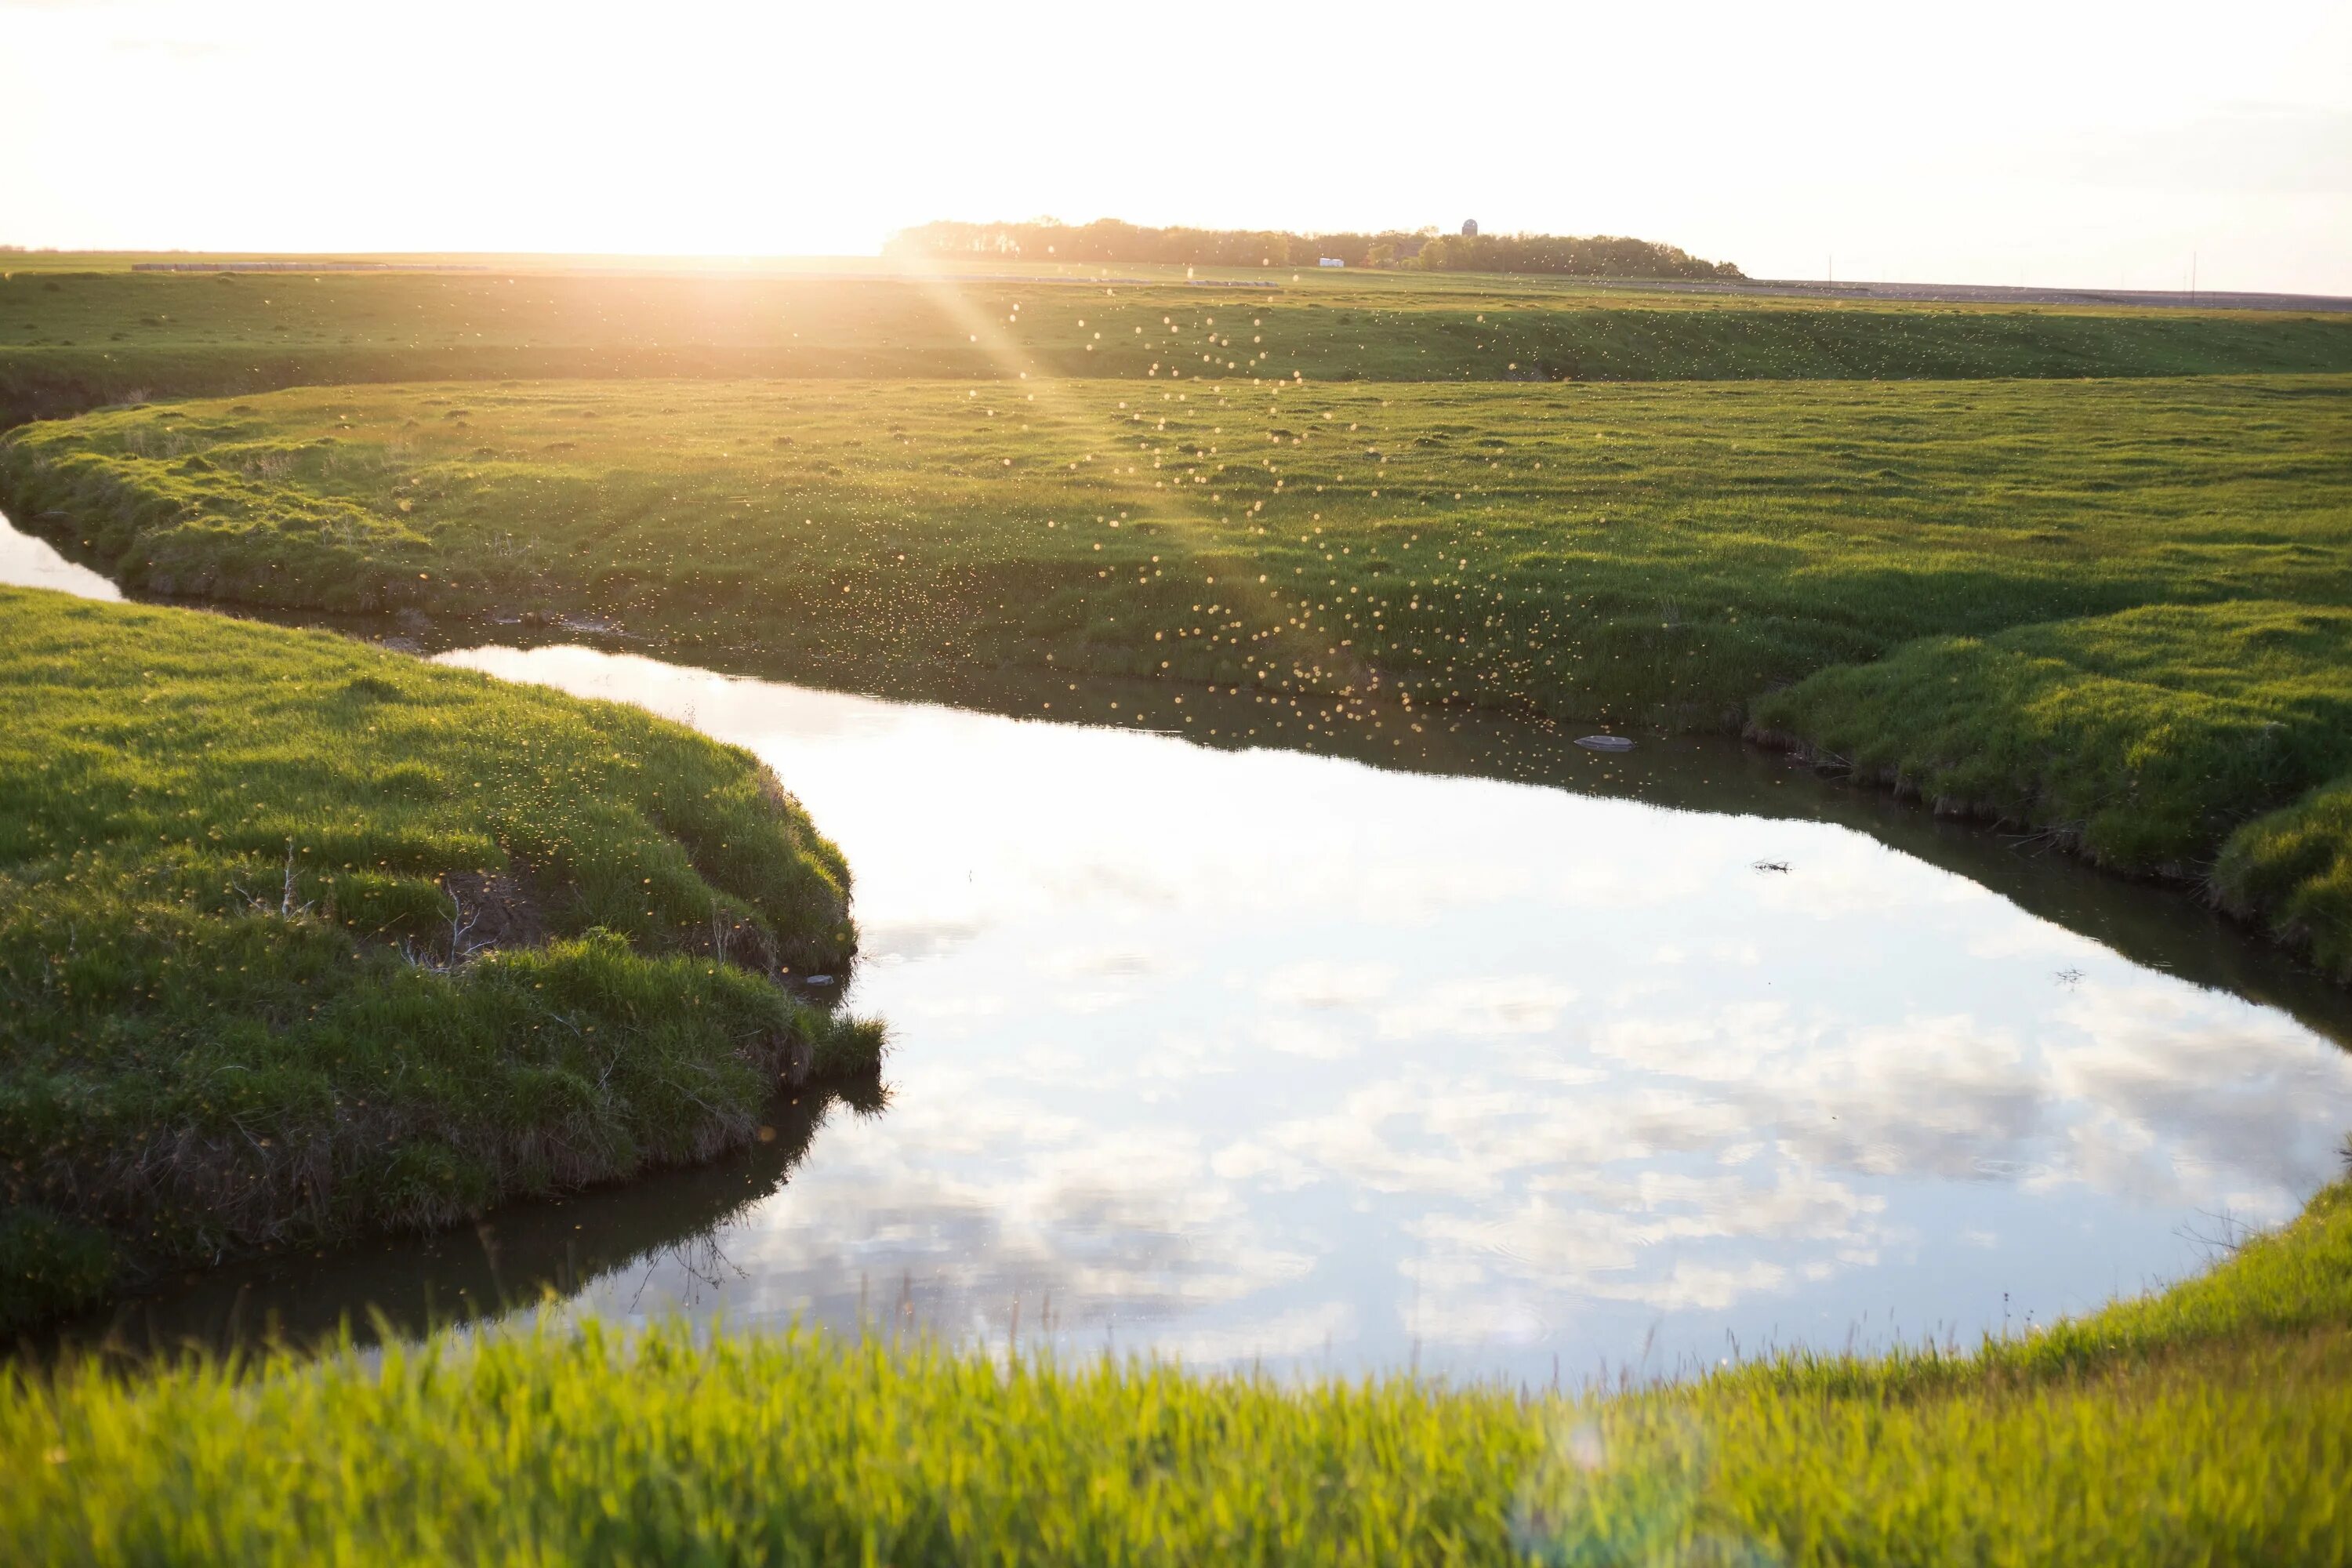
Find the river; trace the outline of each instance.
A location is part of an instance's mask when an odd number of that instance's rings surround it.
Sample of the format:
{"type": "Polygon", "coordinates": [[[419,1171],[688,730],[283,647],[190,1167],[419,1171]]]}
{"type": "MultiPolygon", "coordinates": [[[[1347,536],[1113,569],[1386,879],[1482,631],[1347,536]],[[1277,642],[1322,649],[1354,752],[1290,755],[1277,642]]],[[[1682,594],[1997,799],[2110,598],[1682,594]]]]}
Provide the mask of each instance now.
{"type": "MultiPolygon", "coordinates": [[[[368,1307],[466,1319],[548,1293],[559,1312],[636,1322],[676,1311],[747,1326],[881,1323],[1002,1346],[1010,1337],[1292,1372],[1392,1370],[1533,1382],[1685,1369],[1776,1345],[1836,1348],[2015,1331],[2190,1273],[2245,1226],[2281,1222],[2336,1172],[2352,1108],[2352,1000],[2180,896],[2110,879],[1989,831],[1957,826],[1727,743],[1655,742],[1606,759],[1530,726],[1472,720],[1398,766],[1352,734],[1340,752],[1234,744],[1244,698],[1158,706],[1149,725],[1108,686],[1068,691],[1055,718],[900,700],[681,667],[624,650],[561,645],[453,648],[445,661],[670,714],[765,758],[849,857],[865,945],[847,1005],[890,1024],[887,1106],[856,1108],[815,1093],[776,1111],[773,1141],[712,1166],[496,1214],[480,1227],[199,1274],[117,1310],[117,1322],[168,1335],[278,1320],[299,1331],[368,1307]]],[[[5,579],[111,595],[103,581],[16,533],[0,537],[5,579]]]]}

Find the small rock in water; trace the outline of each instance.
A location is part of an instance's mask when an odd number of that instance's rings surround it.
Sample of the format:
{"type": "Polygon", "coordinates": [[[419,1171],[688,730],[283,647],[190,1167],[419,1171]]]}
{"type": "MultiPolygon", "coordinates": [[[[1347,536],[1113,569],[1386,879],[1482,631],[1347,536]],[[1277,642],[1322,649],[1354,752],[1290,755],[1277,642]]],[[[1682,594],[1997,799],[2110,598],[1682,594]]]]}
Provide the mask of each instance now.
{"type": "Polygon", "coordinates": [[[1575,743],[1587,749],[1602,752],[1617,752],[1630,751],[1635,744],[1630,738],[1603,734],[1594,734],[1577,738],[1575,743]]]}

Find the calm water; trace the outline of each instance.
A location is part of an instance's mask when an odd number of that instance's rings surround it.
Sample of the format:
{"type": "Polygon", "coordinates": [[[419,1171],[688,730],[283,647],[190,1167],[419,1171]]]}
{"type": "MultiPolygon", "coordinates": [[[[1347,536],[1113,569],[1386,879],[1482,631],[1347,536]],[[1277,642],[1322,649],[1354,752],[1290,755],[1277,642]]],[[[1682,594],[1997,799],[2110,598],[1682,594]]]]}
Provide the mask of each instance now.
{"type": "Polygon", "coordinates": [[[0,515],[0,584],[52,589],[89,598],[117,601],[122,596],[114,584],[95,571],[66,560],[47,543],[19,531],[0,515]]]}
{"type": "Polygon", "coordinates": [[[2352,1111],[2346,1000],[2179,899],[2116,882],[1723,745],[1655,745],[1608,761],[1508,725],[1457,731],[1430,773],[1294,751],[1213,749],[1191,738],[1265,720],[1246,699],[1161,710],[1162,733],[1084,693],[1108,728],[846,695],[576,647],[459,650],[446,660],[679,717],[766,758],[850,857],[866,943],[850,1005],[892,1025],[887,1110],[824,1101],[778,1107],[773,1141],[735,1160],[572,1200],[506,1210],[479,1230],[209,1274],[128,1310],[164,1332],[214,1329],[233,1314],[314,1327],[370,1301],[461,1314],[553,1288],[574,1311],[631,1321],[679,1310],[743,1324],[899,1320],[962,1338],[1032,1338],[1307,1368],[1402,1367],[1545,1380],[1628,1365],[1669,1369],[1773,1343],[1867,1344],[2045,1321],[2193,1270],[2233,1226],[2282,1221],[2335,1172],[2352,1111]]]}

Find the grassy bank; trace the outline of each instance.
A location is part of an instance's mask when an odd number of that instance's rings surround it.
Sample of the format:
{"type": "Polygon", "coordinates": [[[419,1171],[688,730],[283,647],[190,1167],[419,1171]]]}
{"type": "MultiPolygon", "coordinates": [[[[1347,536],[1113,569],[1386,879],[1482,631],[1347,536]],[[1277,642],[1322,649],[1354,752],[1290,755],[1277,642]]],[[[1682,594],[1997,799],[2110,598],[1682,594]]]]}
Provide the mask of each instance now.
{"type": "Polygon", "coordinates": [[[2352,778],[2345,778],[2306,794],[2291,805],[2250,822],[2231,836],[2212,868],[2210,882],[2221,903],[2239,915],[2265,922],[2283,939],[2307,951],[2325,973],[2352,979],[2352,778]]]}
{"type": "MultiPolygon", "coordinates": [[[[247,400],[123,409],[20,430],[0,443],[0,494],[21,521],[142,588],[311,609],[606,619],[701,658],[750,649],[798,668],[1002,665],[1238,686],[1273,710],[1375,690],[1421,704],[1485,703],[1591,721],[1762,726],[1958,808],[2044,829],[2117,868],[2201,877],[2241,826],[2345,773],[2352,379],[2211,377],[2193,380],[1652,386],[1040,383],[602,383],[306,389],[247,400]]],[[[2310,847],[2336,818],[2320,812],[2281,850],[2231,849],[2226,896],[2339,966],[2352,943],[2310,847]]]]}
{"type": "Polygon", "coordinates": [[[946,383],[544,384],[508,388],[349,387],[116,411],[17,430],[0,442],[0,494],[16,520],[138,588],[322,610],[610,616],[672,641],[1042,665],[1046,655],[1106,673],[1337,689],[1367,666],[1433,699],[1457,691],[1590,717],[1721,719],[1764,689],[1936,634],[1972,635],[2165,603],[2352,605],[2344,535],[2352,461],[2352,378],[2102,383],[1486,387],[1138,388],[1088,382],[979,389],[946,383]]]}
{"type": "Polygon", "coordinates": [[[440,1224],[500,1199],[698,1157],[751,1136],[779,1077],[871,1064],[871,1035],[793,1001],[778,977],[845,966],[853,950],[845,866],[768,773],[749,756],[637,711],[424,665],[345,640],[179,611],[100,605],[40,592],[0,590],[0,1328],[58,1310],[156,1266],[376,1229],[440,1224]]]}
{"type": "Polygon", "coordinates": [[[895,1350],[885,1342],[558,1330],[365,1354],[183,1364],[122,1377],[91,1363],[0,1379],[0,1539],[27,1562],[295,1562],[331,1541],[341,1561],[1255,1563],[2332,1563],[2351,1561],[2352,1190],[2325,1192],[2296,1225],[2170,1292],[1970,1353],[1777,1360],[1675,1386],[1567,1397],[1390,1381],[1286,1386],[1244,1375],[1191,1376],[1172,1367],[895,1350]]]}
{"type": "Polygon", "coordinates": [[[1920,306],[1631,291],[1538,279],[1272,273],[1273,289],[1187,282],[1169,268],[1111,268],[1121,280],[862,278],[562,272],[527,263],[512,272],[161,275],[24,269],[0,279],[0,426],[147,397],[239,395],[292,385],[460,378],[811,376],[1099,377],[1169,381],[1235,374],[1272,379],[1415,381],[2056,377],[2352,371],[2352,321],[2339,316],[1981,305],[1920,306]]]}
{"type": "Polygon", "coordinates": [[[1966,812],[2032,826],[2105,864],[2202,882],[2223,907],[2263,924],[2339,979],[2352,980],[2352,609],[2259,600],[2149,608],[2013,628],[1988,637],[1933,637],[1905,645],[1874,663],[1832,667],[1757,703],[1756,733],[1811,751],[1945,811],[1966,812]]]}

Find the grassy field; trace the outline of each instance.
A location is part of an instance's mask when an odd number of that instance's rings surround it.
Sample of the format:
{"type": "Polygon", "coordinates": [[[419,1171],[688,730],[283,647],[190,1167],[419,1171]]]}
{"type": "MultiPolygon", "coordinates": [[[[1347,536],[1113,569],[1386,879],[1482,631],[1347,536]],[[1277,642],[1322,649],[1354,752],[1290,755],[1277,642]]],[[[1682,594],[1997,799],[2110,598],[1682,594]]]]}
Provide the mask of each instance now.
{"type": "Polygon", "coordinates": [[[2271,312],[2210,313],[2020,306],[1902,306],[1744,295],[1734,299],[1528,279],[1308,273],[1269,288],[1184,279],[1169,268],[1114,269],[1118,282],[959,274],[924,279],[867,276],[535,270],[381,274],[146,274],[22,269],[0,278],[0,426],[148,397],[242,394],[291,385],[462,378],[814,376],[890,377],[1456,381],[1983,378],[2352,371],[2352,317],[2271,312]]]}
{"type": "Polygon", "coordinates": [[[1298,702],[1376,694],[1429,710],[1472,702],[1586,721],[1758,728],[1944,805],[2034,827],[2117,868],[2203,879],[2220,861],[2219,895],[2351,973],[2338,813],[2244,827],[2352,771],[2352,379],[2272,376],[2053,382],[1624,385],[1035,383],[685,382],[343,387],[119,410],[24,428],[0,442],[0,497],[20,521],[138,587],[288,607],[469,617],[608,619],[699,660],[750,653],[800,671],[1007,665],[1244,688],[1273,716],[1298,702]]]}
{"type": "MultiPolygon", "coordinates": [[[[0,424],[72,413],[0,437],[0,507],[137,590],[381,618],[415,637],[618,634],[655,651],[876,686],[1000,669],[1025,711],[1223,730],[1215,743],[1310,743],[1337,726],[1359,755],[1486,708],[1562,723],[1743,729],[1952,811],[1993,814],[2122,869],[2188,878],[2352,979],[2352,321],[2296,317],[1730,300],[1494,279],[1303,278],[1291,283],[551,273],[146,275],[1,262],[0,424]]],[[[946,1347],[559,1329],[237,1361],[0,1369],[0,1557],[59,1561],[2016,1563],[2352,1562],[2352,1187],[2197,1281],[1980,1351],[1776,1359],[1667,1387],[1565,1393],[1268,1381],[946,1347]]],[[[0,592],[0,1328],[167,1264],[453,1217],[507,1195],[623,1175],[798,1125],[769,1100],[779,1076],[871,1065],[877,1037],[797,1001],[782,976],[839,970],[853,944],[842,861],[753,760],[634,711],[494,683],[334,639],[188,615],[0,592]]]]}
{"type": "Polygon", "coordinates": [[[1568,1394],[1388,1381],[1285,1385],[1243,1374],[1196,1376],[1173,1366],[785,1337],[567,1329],[438,1338],[416,1347],[115,1370],[95,1361],[0,1374],[0,1539],[21,1562],[352,1562],[1075,1563],[1333,1563],[2183,1564],[2352,1562],[2352,1188],[2336,1187],[2283,1235],[2252,1242],[2213,1272],[2159,1296],[1979,1350],[1767,1361],[1681,1384],[1568,1394]]]}
{"type": "Polygon", "coordinates": [[[846,867],[765,769],[746,754],[644,713],[433,667],[344,639],[183,611],[94,604],[41,592],[0,590],[0,1330],[78,1302],[161,1264],[449,1220],[509,1195],[614,1178],[750,1140],[780,1079],[872,1068],[876,1035],[793,999],[781,976],[841,971],[854,949],[846,867]]]}

